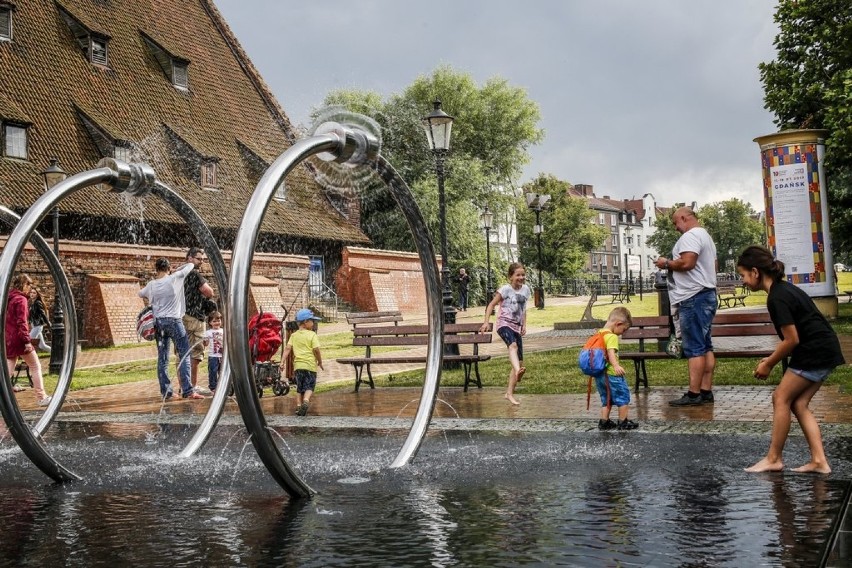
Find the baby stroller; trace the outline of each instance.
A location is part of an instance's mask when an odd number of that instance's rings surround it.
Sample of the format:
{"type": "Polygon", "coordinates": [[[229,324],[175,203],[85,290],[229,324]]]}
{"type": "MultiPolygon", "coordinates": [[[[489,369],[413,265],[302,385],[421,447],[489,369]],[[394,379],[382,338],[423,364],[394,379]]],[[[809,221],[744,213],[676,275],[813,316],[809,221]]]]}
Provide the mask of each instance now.
{"type": "Polygon", "coordinates": [[[271,359],[282,345],[282,322],[271,313],[261,311],[249,320],[249,345],[252,356],[255,387],[259,398],[262,397],[264,388],[271,385],[273,392],[276,396],[286,395],[291,388],[286,376],[282,376],[280,365],[271,359]]]}

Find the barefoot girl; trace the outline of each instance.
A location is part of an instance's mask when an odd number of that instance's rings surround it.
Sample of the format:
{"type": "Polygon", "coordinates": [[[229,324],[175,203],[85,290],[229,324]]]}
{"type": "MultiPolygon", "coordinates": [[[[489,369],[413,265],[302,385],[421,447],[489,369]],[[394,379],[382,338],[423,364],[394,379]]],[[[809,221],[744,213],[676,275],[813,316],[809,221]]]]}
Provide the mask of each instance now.
{"type": "Polygon", "coordinates": [[[523,366],[523,348],[522,337],[526,332],[526,306],[531,294],[530,288],[525,284],[525,269],[521,263],[511,263],[508,269],[509,283],[502,286],[495,294],[493,298],[486,308],[484,322],[480,329],[481,334],[486,332],[492,311],[499,304],[500,308],[498,313],[496,325],[497,333],[507,345],[511,369],[509,374],[507,391],[504,396],[511,404],[517,405],[521,404],[514,398],[514,392],[516,385],[521,379],[526,370],[523,366]]]}
{"type": "Polygon", "coordinates": [[[753,291],[762,290],[768,292],[767,307],[772,321],[781,340],[772,354],[760,361],[754,372],[756,378],[765,379],[778,362],[789,356],[789,364],[773,394],[773,425],[769,451],[763,459],[745,470],[749,472],[783,471],[782,454],[791,424],[791,413],[796,416],[807,441],[811,455],[810,462],[792,471],[829,474],[831,470],[825,455],[819,425],[808,407],[811,400],[833,369],[844,362],[838,339],[828,322],[805,292],[784,279],[784,263],[774,258],[769,250],[760,246],[749,246],[738,258],[737,269],[745,284],[753,291]]]}

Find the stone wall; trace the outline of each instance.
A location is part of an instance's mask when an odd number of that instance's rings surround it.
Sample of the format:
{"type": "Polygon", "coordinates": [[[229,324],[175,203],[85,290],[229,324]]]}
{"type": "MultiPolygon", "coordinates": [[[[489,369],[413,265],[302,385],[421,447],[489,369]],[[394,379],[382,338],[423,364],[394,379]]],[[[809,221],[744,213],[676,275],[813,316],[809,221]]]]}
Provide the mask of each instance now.
{"type": "MultiPolygon", "coordinates": [[[[144,302],[135,293],[155,274],[154,263],[157,258],[166,257],[175,268],[186,262],[186,248],[140,246],[129,244],[59,240],[59,256],[73,292],[81,340],[86,340],[88,346],[111,346],[136,342],[135,319],[144,302]]],[[[307,256],[263,253],[255,253],[253,257],[249,304],[252,316],[258,304],[278,315],[283,315],[283,305],[297,309],[308,304],[306,283],[310,261],[307,256]],[[259,299],[253,298],[257,292],[264,296],[259,299]]],[[[54,285],[46,264],[32,246],[28,244],[19,259],[16,271],[27,272],[40,290],[51,315],[54,295],[54,285]]],[[[219,291],[208,262],[201,267],[202,274],[208,279],[216,292],[215,300],[219,301],[219,291]]],[[[230,251],[222,251],[227,269],[230,264],[230,251]]],[[[0,237],[0,251],[5,246],[7,237],[0,237]]]]}
{"type": "MultiPolygon", "coordinates": [[[[425,288],[419,256],[415,253],[396,251],[388,251],[358,247],[344,247],[342,254],[342,264],[335,276],[335,281],[338,295],[344,301],[352,305],[359,311],[375,311],[396,310],[412,312],[424,312],[426,308],[425,288]]],[[[441,259],[436,259],[439,267],[441,259]]]]}

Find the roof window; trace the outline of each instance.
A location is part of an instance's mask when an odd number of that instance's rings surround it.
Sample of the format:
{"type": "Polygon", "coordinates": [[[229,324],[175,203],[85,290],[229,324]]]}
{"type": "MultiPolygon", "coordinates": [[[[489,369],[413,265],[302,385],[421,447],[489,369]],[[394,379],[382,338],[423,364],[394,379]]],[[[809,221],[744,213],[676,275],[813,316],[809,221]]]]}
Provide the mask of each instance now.
{"type": "Polygon", "coordinates": [[[23,125],[10,123],[3,123],[2,133],[3,143],[3,155],[7,157],[16,158],[27,159],[28,155],[27,148],[28,137],[27,127],[23,125]]]}
{"type": "Polygon", "coordinates": [[[108,66],[108,45],[110,37],[106,34],[95,31],[89,26],[83,23],[79,18],[74,16],[62,6],[58,6],[59,13],[71,31],[79,47],[88,61],[94,64],[104,66],[108,66]]]}
{"type": "Polygon", "coordinates": [[[189,61],[175,54],[175,51],[164,46],[162,42],[156,40],[143,32],[140,33],[149,51],[159,65],[165,76],[172,84],[176,88],[184,91],[189,89],[188,80],[188,71],[189,61]]]}
{"type": "Polygon", "coordinates": [[[5,5],[0,5],[0,41],[5,40],[12,40],[12,26],[13,6],[5,5]]]}

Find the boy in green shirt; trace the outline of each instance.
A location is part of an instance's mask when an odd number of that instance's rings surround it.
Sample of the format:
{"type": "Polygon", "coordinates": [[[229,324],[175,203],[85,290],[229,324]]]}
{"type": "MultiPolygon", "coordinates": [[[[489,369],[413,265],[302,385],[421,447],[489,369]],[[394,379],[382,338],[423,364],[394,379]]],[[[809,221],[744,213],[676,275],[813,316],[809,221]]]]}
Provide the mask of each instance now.
{"type": "Polygon", "coordinates": [[[283,370],[291,352],[294,356],[294,377],[296,382],[297,404],[296,416],[306,416],[313,392],[316,388],[317,368],[323,369],[320,345],[317,334],[313,330],[315,321],[321,320],[309,309],[305,308],[298,311],[294,320],[299,324],[299,329],[290,335],[282,359],[281,366],[283,370]]]}

